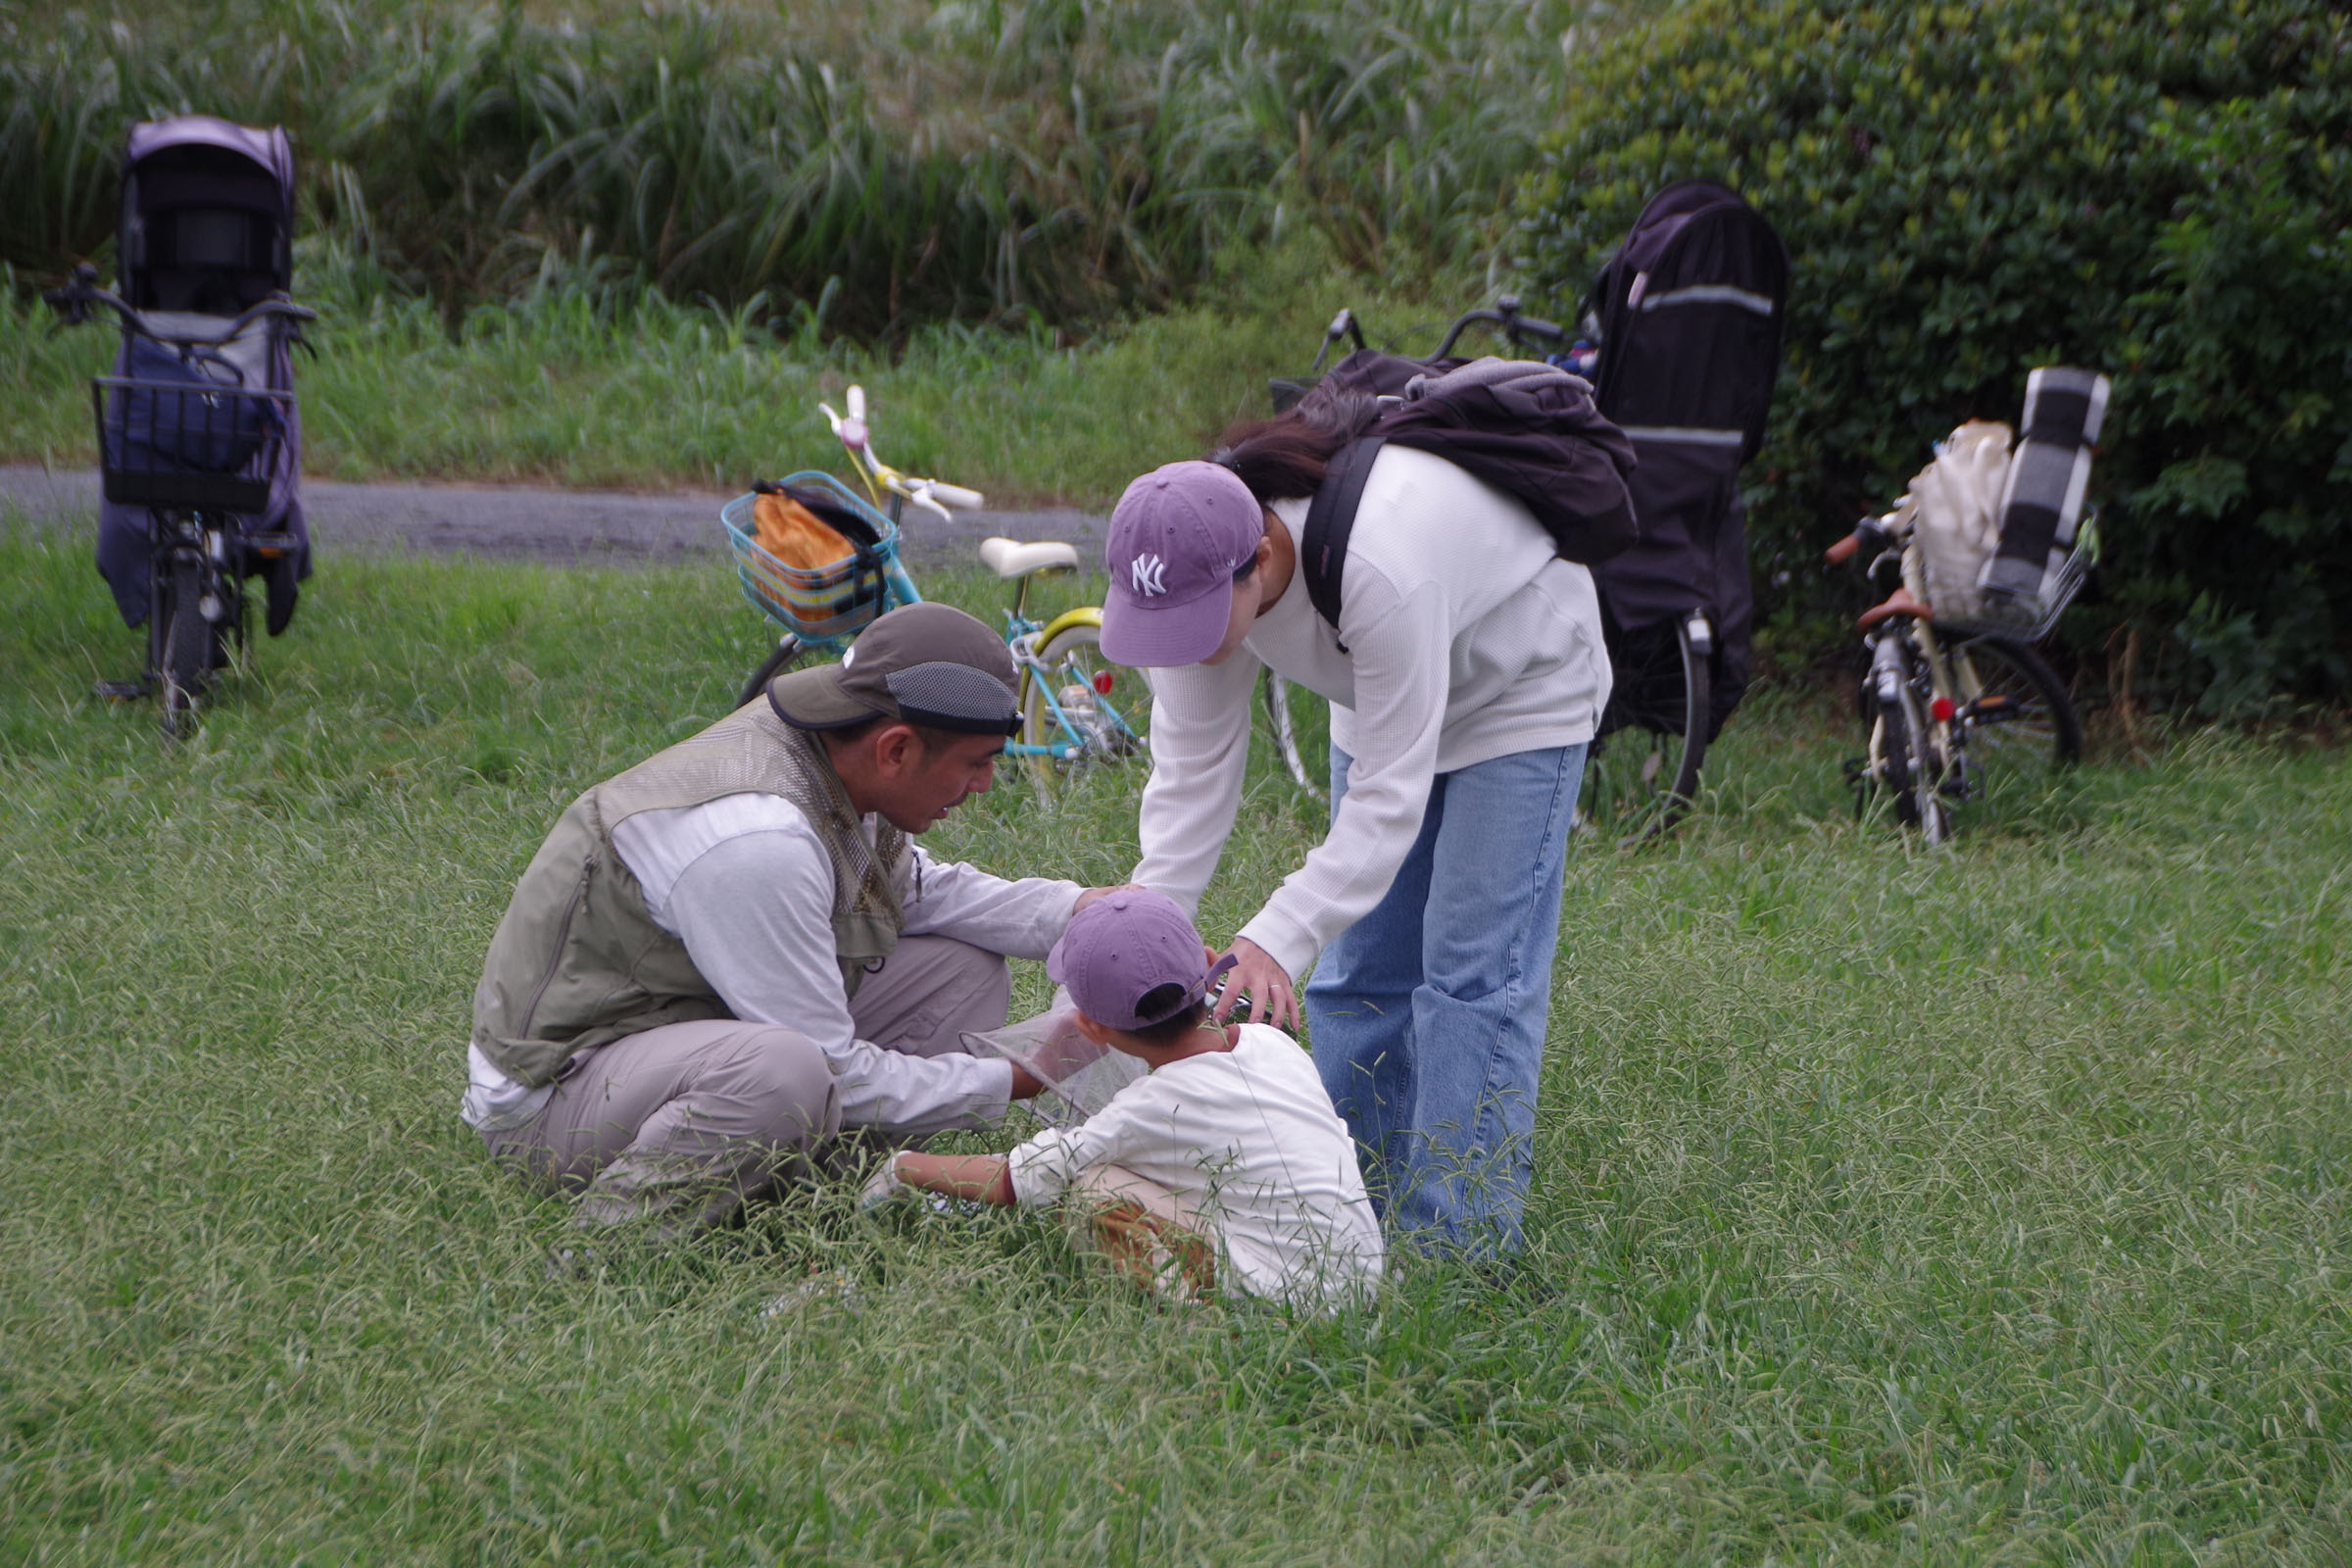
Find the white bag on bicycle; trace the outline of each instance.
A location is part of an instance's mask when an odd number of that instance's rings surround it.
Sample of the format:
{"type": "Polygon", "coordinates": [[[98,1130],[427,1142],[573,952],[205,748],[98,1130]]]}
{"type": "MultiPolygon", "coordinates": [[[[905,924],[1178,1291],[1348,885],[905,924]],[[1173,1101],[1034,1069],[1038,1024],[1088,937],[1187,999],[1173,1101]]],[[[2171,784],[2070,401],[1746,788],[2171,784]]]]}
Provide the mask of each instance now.
{"type": "Polygon", "coordinates": [[[1998,549],[2003,493],[2010,465],[2011,428],[1996,421],[1971,420],[1936,445],[1936,456],[1913,480],[1896,514],[1898,523],[1908,522],[1919,545],[1930,604],[1940,604],[1942,597],[1971,597],[1979,576],[1998,549]]]}

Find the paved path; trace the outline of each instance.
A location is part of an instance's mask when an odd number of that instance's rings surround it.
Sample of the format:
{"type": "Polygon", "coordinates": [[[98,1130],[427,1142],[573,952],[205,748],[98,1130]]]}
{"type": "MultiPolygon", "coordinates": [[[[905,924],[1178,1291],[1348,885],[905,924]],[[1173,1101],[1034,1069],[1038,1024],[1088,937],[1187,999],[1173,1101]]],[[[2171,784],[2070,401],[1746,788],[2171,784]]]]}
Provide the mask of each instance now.
{"type": "MultiPolygon", "coordinates": [[[[688,490],[650,494],[455,484],[353,483],[306,478],[302,491],[316,545],[323,556],[342,549],[475,554],[483,557],[595,564],[678,562],[724,553],[723,533],[716,519],[723,495],[688,490]]],[[[1105,519],[1080,510],[959,513],[949,522],[918,513],[907,525],[904,555],[915,569],[973,562],[979,540],[991,536],[1070,540],[1089,564],[1099,560],[1105,519]]],[[[94,528],[99,496],[95,470],[49,470],[38,466],[0,465],[0,513],[13,508],[40,527],[94,528]]]]}

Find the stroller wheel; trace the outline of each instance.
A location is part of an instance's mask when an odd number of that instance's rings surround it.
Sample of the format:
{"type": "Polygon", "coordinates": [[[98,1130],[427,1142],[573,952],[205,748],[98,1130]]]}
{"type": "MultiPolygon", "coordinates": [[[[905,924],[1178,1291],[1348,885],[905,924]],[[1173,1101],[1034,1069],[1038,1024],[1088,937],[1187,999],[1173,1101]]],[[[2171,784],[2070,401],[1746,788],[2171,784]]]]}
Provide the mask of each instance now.
{"type": "Polygon", "coordinates": [[[1618,664],[1617,685],[1592,753],[1579,814],[1629,849],[1660,839],[1673,832],[1696,805],[1711,724],[1711,660],[1709,650],[1694,641],[1688,625],[1680,622],[1641,639],[1622,642],[1611,652],[1618,664]]]}
{"type": "Polygon", "coordinates": [[[172,562],[169,580],[170,598],[157,609],[163,618],[164,634],[160,691],[163,728],[167,740],[178,740],[193,728],[195,708],[206,687],[216,636],[203,612],[204,569],[197,560],[183,558],[172,562]]]}

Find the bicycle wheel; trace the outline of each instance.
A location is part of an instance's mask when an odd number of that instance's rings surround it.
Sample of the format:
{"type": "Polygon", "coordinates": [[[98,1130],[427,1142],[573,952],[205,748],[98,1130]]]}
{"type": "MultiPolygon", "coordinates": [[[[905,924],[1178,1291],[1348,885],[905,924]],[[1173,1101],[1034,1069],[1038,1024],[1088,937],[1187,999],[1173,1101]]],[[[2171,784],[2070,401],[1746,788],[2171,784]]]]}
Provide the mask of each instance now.
{"type": "Polygon", "coordinates": [[[211,662],[213,631],[203,612],[204,573],[201,562],[181,555],[172,559],[165,584],[166,594],[153,610],[163,627],[160,689],[161,722],[167,739],[178,739],[192,727],[195,705],[201,697],[211,662]]]}
{"type": "MultiPolygon", "coordinates": [[[[1907,787],[1897,798],[1897,817],[1907,825],[1919,829],[1930,844],[1941,844],[1950,836],[1950,808],[1945,789],[1949,768],[1937,727],[1930,722],[1919,693],[1919,681],[1906,681],[1902,696],[1903,722],[1908,738],[1907,787]]],[[[1917,672],[1925,670],[1915,652],[1906,648],[1906,664],[1917,672]]]]}
{"type": "Polygon", "coordinates": [[[1960,639],[1945,649],[1959,709],[1957,720],[1971,798],[2030,798],[2045,789],[2055,776],[2081,761],[2083,739],[2079,720],[2060,679],[2029,646],[2006,637],[1988,634],[1960,639]]]}
{"type": "Polygon", "coordinates": [[[1043,797],[1052,799],[1068,773],[1090,762],[1147,760],[1152,695],[1146,672],[1107,662],[1100,653],[1101,627],[1080,621],[1060,626],[1038,650],[1036,666],[1024,666],[1021,679],[1022,740],[1027,746],[1058,748],[1062,755],[1025,758],[1033,783],[1043,797]]]}
{"type": "MultiPolygon", "coordinates": [[[[1870,727],[1869,753],[1860,783],[1866,793],[1873,786],[1886,791],[1900,825],[1921,830],[1932,843],[1940,843],[1949,835],[1950,817],[1944,791],[1950,770],[1940,735],[1930,720],[1927,695],[1932,689],[1923,656],[1908,634],[1895,627],[1881,632],[1873,647],[1883,651],[1890,641],[1901,669],[1891,680],[1878,670],[1865,678],[1861,699],[1870,727]],[[1891,697],[1880,683],[1885,679],[1892,689],[1891,697]]],[[[1866,800],[1857,798],[1858,815],[1866,800]]]]}
{"type": "Polygon", "coordinates": [[[1269,669],[1261,681],[1261,695],[1277,753],[1298,787],[1313,799],[1320,801],[1326,799],[1326,792],[1310,775],[1300,754],[1289,698],[1289,682],[1269,669]]]}
{"type": "Polygon", "coordinates": [[[805,650],[798,637],[788,633],[749,678],[739,692],[737,703],[738,709],[760,698],[772,678],[797,664],[805,650]]]}
{"type": "Polygon", "coordinates": [[[1582,813],[1627,846],[1669,833],[1695,803],[1711,716],[1711,657],[1693,646],[1687,624],[1675,622],[1670,640],[1650,638],[1647,659],[1632,648],[1620,662],[1601,739],[1593,747],[1584,788],[1582,813]]]}

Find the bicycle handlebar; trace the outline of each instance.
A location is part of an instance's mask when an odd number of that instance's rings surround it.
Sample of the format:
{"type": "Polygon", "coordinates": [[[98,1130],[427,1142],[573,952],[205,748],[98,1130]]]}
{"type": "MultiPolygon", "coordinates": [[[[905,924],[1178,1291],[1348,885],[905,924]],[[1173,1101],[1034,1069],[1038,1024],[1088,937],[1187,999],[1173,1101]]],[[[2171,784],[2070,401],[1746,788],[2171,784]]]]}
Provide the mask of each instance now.
{"type": "Polygon", "coordinates": [[[867,402],[862,386],[853,385],[845,393],[846,416],[820,402],[819,409],[873,493],[876,488],[895,494],[946,518],[950,508],[974,511],[986,505],[982,493],[940,480],[905,474],[878,459],[872,449],[871,427],[866,418],[867,402]]]}
{"type": "MultiPolygon", "coordinates": [[[[193,340],[159,330],[144,314],[114,293],[97,285],[95,268],[86,263],[77,267],[71,281],[62,288],[43,292],[43,302],[62,314],[62,325],[78,325],[90,318],[90,306],[103,305],[113,310],[126,326],[139,335],[162,343],[185,343],[193,340]]],[[[212,341],[224,342],[239,336],[246,326],[263,318],[278,318],[299,323],[318,319],[318,313],[279,295],[257,302],[236,317],[212,341]]]]}
{"type": "Polygon", "coordinates": [[[1567,342],[1568,331],[1558,324],[1544,319],[1519,314],[1519,296],[1506,294],[1498,297],[1494,308],[1473,310],[1456,318],[1438,348],[1429,358],[1433,361],[1446,358],[1461,334],[1469,325],[1482,322],[1496,325],[1510,340],[1522,342],[1531,337],[1557,343],[1567,342]]]}
{"type": "MultiPolygon", "coordinates": [[[[1500,295],[1494,307],[1473,309],[1453,320],[1435,352],[1418,363],[1430,364],[1447,358],[1463,332],[1473,324],[1486,323],[1498,328],[1512,343],[1531,347],[1536,340],[1562,345],[1570,340],[1570,331],[1558,323],[1520,313],[1518,295],[1500,295]]],[[[1307,372],[1308,381],[1294,383],[1303,389],[1321,369],[1327,353],[1344,336],[1351,336],[1359,350],[1366,346],[1362,327],[1350,309],[1341,309],[1326,329],[1321,347],[1307,372]]]]}
{"type": "Polygon", "coordinates": [[[985,497],[980,492],[939,481],[928,481],[930,495],[944,505],[960,510],[978,510],[985,505],[985,497]]]}
{"type": "Polygon", "coordinates": [[[1855,524],[1850,534],[1829,547],[1824,556],[1826,564],[1833,565],[1840,564],[1850,560],[1865,549],[1884,550],[1895,543],[1896,536],[1884,520],[1875,516],[1866,516],[1855,524]]]}

